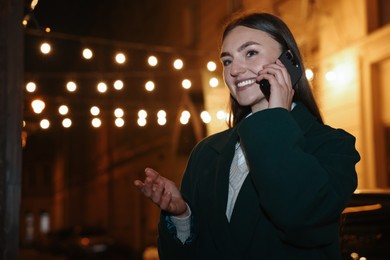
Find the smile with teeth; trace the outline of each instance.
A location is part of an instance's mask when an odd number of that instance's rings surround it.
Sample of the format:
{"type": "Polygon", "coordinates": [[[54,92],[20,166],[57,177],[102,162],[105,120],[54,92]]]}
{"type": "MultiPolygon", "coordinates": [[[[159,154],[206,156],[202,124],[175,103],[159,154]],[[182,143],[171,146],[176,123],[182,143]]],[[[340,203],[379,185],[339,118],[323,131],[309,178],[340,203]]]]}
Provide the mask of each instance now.
{"type": "Polygon", "coordinates": [[[237,83],[237,87],[240,88],[250,85],[256,82],[255,79],[251,79],[247,80],[237,83]]]}

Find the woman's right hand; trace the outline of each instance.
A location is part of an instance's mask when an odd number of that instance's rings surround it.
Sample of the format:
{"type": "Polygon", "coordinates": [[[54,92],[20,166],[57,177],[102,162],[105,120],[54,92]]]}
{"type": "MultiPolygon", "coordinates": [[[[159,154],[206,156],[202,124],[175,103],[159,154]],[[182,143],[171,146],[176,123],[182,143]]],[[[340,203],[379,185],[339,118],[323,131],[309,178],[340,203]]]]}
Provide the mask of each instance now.
{"type": "Polygon", "coordinates": [[[175,183],[168,179],[162,176],[157,172],[150,168],[145,168],[145,178],[143,182],[140,180],[135,180],[134,184],[146,197],[151,199],[159,208],[177,217],[184,217],[189,215],[188,209],[186,204],[180,192],[175,183]]]}

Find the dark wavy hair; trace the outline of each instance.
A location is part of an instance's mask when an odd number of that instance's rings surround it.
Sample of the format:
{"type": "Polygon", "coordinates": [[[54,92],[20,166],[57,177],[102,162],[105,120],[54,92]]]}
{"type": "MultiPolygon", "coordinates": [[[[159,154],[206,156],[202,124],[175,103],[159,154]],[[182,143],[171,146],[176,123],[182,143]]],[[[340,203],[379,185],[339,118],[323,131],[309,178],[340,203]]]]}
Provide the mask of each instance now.
{"type": "MultiPolygon", "coordinates": [[[[227,25],[224,30],[222,37],[222,42],[231,31],[238,26],[244,26],[250,28],[259,30],[267,33],[280,44],[282,51],[286,50],[290,50],[295,58],[297,57],[298,63],[305,72],[304,64],[303,66],[301,55],[296,42],[288,26],[278,17],[268,13],[252,13],[250,14],[242,14],[233,18],[227,25]]],[[[295,91],[293,101],[303,103],[318,120],[319,122],[324,123],[317,104],[315,100],[308,81],[304,72],[294,89],[295,91]]],[[[228,126],[231,128],[235,126],[252,111],[250,106],[241,106],[230,94],[230,106],[228,126]]]]}

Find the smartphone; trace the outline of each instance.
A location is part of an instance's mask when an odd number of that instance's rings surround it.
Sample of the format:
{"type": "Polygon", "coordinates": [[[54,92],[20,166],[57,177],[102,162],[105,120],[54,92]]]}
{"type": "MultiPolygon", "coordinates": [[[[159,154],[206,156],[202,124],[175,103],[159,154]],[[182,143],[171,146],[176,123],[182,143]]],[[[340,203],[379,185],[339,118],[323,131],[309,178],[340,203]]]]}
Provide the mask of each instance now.
{"type": "MultiPolygon", "coordinates": [[[[293,88],[297,83],[301,77],[302,75],[302,69],[299,64],[299,63],[290,50],[286,50],[281,54],[279,58],[282,63],[283,63],[290,75],[291,80],[293,88]]],[[[266,98],[268,100],[270,96],[270,85],[268,81],[269,80],[264,79],[259,82],[259,83],[261,91],[262,91],[266,98]]]]}

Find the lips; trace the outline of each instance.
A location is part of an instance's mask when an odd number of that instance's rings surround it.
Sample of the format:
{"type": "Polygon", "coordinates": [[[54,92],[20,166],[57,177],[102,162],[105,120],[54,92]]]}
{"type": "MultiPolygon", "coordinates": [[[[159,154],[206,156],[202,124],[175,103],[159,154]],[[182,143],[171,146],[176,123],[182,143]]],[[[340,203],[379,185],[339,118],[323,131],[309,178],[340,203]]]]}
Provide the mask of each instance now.
{"type": "Polygon", "coordinates": [[[254,84],[256,82],[255,79],[249,79],[241,81],[240,81],[236,83],[236,85],[238,88],[242,88],[246,86],[254,84]]]}

